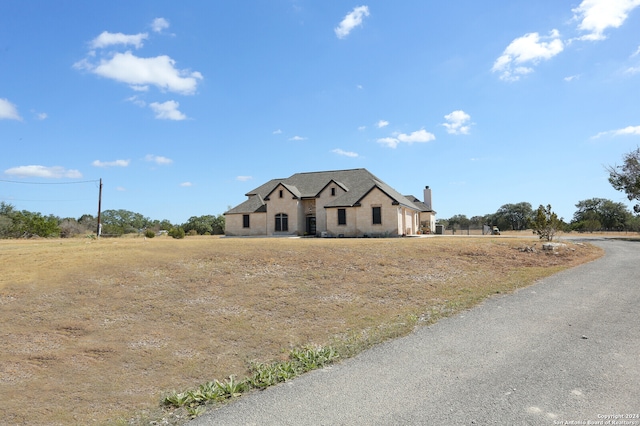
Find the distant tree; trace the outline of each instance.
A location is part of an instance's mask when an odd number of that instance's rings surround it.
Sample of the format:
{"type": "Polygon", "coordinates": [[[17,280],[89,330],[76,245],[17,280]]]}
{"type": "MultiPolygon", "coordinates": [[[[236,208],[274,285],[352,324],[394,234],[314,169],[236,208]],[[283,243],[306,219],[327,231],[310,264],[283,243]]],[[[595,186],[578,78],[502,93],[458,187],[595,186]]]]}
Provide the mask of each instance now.
{"type": "Polygon", "coordinates": [[[640,215],[636,216],[631,215],[631,218],[627,221],[626,225],[626,229],[627,231],[636,232],[640,232],[640,215]]]}
{"type": "Polygon", "coordinates": [[[121,209],[119,210],[107,210],[101,213],[102,233],[106,235],[119,235],[131,233],[142,232],[142,230],[147,228],[147,226],[151,220],[138,213],[133,212],[121,209]]]}
{"type": "Polygon", "coordinates": [[[572,221],[570,229],[580,232],[589,232],[591,233],[596,231],[602,229],[602,225],[598,218],[597,212],[589,211],[582,215],[580,221],[572,221]]]}
{"type": "Polygon", "coordinates": [[[226,225],[225,216],[222,214],[218,214],[220,215],[217,215],[214,221],[212,226],[213,230],[212,234],[215,235],[220,235],[224,234],[225,230],[225,223],[226,225]]]}
{"type": "Polygon", "coordinates": [[[500,207],[497,212],[493,216],[493,225],[497,226],[501,229],[524,230],[529,228],[529,223],[532,218],[534,213],[531,204],[527,202],[521,202],[514,204],[506,204],[500,207]]]}
{"type": "Polygon", "coordinates": [[[531,223],[531,227],[536,234],[539,235],[540,239],[544,239],[551,242],[557,232],[563,228],[563,223],[552,210],[551,205],[547,205],[547,207],[540,205],[535,213],[534,218],[531,223]]]}
{"type": "Polygon", "coordinates": [[[88,214],[84,214],[84,215],[77,219],[77,222],[87,230],[87,231],[96,233],[97,227],[97,218],[92,215],[88,214]]]}
{"type": "Polygon", "coordinates": [[[169,221],[166,219],[161,220],[163,221],[159,221],[158,226],[159,226],[159,230],[166,230],[166,231],[170,230],[173,226],[173,224],[169,221]]]}
{"type": "Polygon", "coordinates": [[[451,229],[454,234],[457,229],[468,229],[470,222],[466,215],[459,214],[453,216],[447,220],[448,224],[447,229],[451,229]]]}
{"type": "Polygon", "coordinates": [[[591,232],[601,229],[621,231],[627,229],[627,223],[632,218],[632,214],[623,203],[618,203],[602,198],[594,198],[581,201],[576,204],[577,211],[574,214],[572,222],[572,229],[581,230],[591,232]]]}
{"type": "Polygon", "coordinates": [[[5,229],[5,238],[29,238],[38,236],[41,237],[51,237],[58,236],[60,232],[58,225],[59,219],[52,215],[48,216],[44,216],[40,213],[29,212],[25,210],[21,211],[15,211],[12,207],[6,210],[7,214],[1,215],[5,218],[2,222],[5,229]]]}
{"type": "Polygon", "coordinates": [[[13,218],[15,211],[14,206],[10,204],[4,202],[0,202],[0,238],[8,238],[12,236],[13,232],[13,227],[14,223],[13,218]]]}
{"type": "MultiPolygon", "coordinates": [[[[640,201],[640,147],[635,150],[626,154],[622,166],[609,166],[607,169],[609,173],[609,181],[616,190],[625,192],[629,201],[640,201]]],[[[640,203],[634,206],[634,211],[640,214],[640,203]]]]}
{"type": "Polygon", "coordinates": [[[186,233],[190,234],[193,230],[199,235],[204,235],[224,234],[224,216],[220,215],[216,216],[212,215],[205,215],[203,216],[193,216],[184,224],[182,226],[186,233]]]}
{"type": "Polygon", "coordinates": [[[485,217],[486,216],[474,216],[469,219],[470,226],[472,226],[478,228],[482,228],[483,225],[487,224],[485,217]]]}
{"type": "Polygon", "coordinates": [[[87,233],[88,229],[80,223],[74,218],[66,218],[59,221],[60,235],[61,238],[70,238],[78,235],[87,233]]]}

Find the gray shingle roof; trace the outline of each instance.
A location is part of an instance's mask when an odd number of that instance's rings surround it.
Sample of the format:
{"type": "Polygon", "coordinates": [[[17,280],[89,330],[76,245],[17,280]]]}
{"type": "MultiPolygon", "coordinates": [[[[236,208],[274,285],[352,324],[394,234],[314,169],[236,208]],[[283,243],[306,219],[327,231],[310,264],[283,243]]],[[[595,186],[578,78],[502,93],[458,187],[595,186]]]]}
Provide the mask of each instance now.
{"type": "Polygon", "coordinates": [[[433,212],[432,208],[431,208],[426,204],[422,201],[420,200],[416,197],[412,195],[406,195],[405,197],[411,201],[418,207],[420,208],[421,212],[433,212]]]}
{"type": "Polygon", "coordinates": [[[376,186],[398,204],[418,210],[423,211],[423,207],[418,205],[408,198],[402,195],[364,168],[356,169],[318,172],[298,173],[283,179],[273,179],[246,194],[249,199],[225,213],[226,214],[266,211],[266,206],[264,201],[280,183],[297,198],[314,198],[333,181],[347,191],[337,197],[326,207],[349,207],[358,205],[359,201],[376,186]]]}

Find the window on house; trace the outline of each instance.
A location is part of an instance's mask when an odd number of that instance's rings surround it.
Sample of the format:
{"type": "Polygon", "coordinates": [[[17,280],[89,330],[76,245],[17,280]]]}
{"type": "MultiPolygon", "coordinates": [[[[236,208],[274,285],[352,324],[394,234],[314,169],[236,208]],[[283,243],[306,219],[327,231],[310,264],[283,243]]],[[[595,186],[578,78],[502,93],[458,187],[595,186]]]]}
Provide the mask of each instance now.
{"type": "Polygon", "coordinates": [[[283,190],[279,190],[279,198],[283,198],[283,190]]]}
{"type": "Polygon", "coordinates": [[[338,209],[338,225],[345,225],[347,224],[346,219],[346,209],[345,209],[341,208],[343,209],[338,209]]]}
{"type": "Polygon", "coordinates": [[[331,195],[334,196],[336,195],[336,188],[334,187],[332,188],[331,189],[331,195]]]}
{"type": "Polygon", "coordinates": [[[250,228],[250,215],[246,214],[244,215],[243,216],[243,228],[250,228]]]}
{"type": "Polygon", "coordinates": [[[283,213],[280,213],[275,215],[275,231],[278,232],[284,232],[288,231],[288,215],[283,213]]]}
{"type": "Polygon", "coordinates": [[[374,225],[377,224],[382,224],[381,211],[381,207],[377,206],[379,207],[372,207],[372,222],[374,225]]]}

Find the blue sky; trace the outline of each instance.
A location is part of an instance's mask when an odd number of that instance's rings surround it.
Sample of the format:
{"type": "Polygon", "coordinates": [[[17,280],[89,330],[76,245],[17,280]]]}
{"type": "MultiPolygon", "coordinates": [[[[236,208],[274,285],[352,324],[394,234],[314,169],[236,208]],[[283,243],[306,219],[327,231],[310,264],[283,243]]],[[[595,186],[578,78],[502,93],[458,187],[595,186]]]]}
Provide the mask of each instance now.
{"type": "Polygon", "coordinates": [[[298,0],[212,1],[67,1],[3,0],[0,5],[0,199],[18,208],[66,217],[97,213],[98,179],[103,178],[103,209],[127,209],[155,219],[183,223],[191,216],[219,214],[247,199],[243,194],[273,178],[284,178],[298,172],[366,168],[402,193],[421,197],[424,185],[430,185],[438,217],[485,215],[508,203],[550,204],[559,215],[570,221],[578,201],[599,196],[629,205],[624,195],[610,187],[605,166],[621,163],[623,155],[640,145],[640,0],[514,0],[433,2],[420,0],[345,2],[298,0]]]}

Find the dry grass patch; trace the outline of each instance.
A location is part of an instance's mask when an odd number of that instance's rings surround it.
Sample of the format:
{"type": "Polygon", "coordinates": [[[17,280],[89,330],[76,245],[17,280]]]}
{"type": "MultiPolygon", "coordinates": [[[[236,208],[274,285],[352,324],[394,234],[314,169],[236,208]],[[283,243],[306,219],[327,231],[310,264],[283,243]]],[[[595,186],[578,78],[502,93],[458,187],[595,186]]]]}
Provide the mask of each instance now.
{"type": "Polygon", "coordinates": [[[346,356],[383,339],[408,332],[421,319],[426,323],[469,307],[491,294],[509,292],[550,274],[600,256],[602,251],[590,245],[570,245],[554,254],[519,250],[537,243],[533,240],[488,238],[352,239],[233,239],[201,237],[175,240],[169,238],[139,239],[0,241],[0,324],[0,394],[3,400],[0,416],[6,424],[97,424],[126,423],[141,413],[155,413],[165,391],[187,389],[212,380],[249,374],[249,362],[284,359],[290,350],[307,344],[338,345],[346,356]]]}

